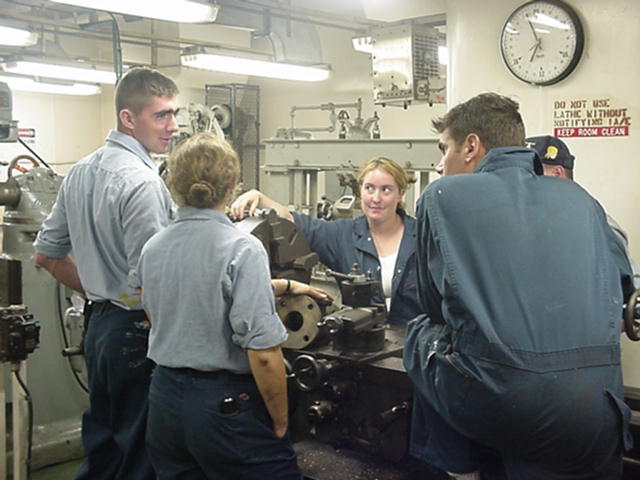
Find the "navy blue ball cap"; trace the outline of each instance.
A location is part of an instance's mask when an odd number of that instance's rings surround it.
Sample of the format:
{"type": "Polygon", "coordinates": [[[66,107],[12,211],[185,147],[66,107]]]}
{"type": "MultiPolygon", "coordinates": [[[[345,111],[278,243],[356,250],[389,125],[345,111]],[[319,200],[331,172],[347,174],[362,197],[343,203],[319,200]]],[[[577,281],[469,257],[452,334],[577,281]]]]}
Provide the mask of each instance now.
{"type": "Polygon", "coordinates": [[[567,146],[563,141],[556,137],[545,135],[526,138],[527,145],[532,148],[537,152],[540,159],[544,164],[559,165],[569,170],[573,170],[575,157],[572,155],[567,146]]]}

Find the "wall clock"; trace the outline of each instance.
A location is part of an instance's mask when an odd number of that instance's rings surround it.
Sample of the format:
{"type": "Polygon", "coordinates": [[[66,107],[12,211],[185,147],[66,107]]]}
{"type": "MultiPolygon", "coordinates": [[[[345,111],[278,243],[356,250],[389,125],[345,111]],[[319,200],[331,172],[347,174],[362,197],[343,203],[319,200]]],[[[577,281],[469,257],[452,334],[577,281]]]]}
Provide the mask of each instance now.
{"type": "Polygon", "coordinates": [[[527,83],[544,86],[554,84],[567,77],[575,68],[581,57],[584,45],[584,31],[579,17],[569,5],[557,0],[534,0],[520,6],[509,16],[502,30],[500,47],[504,62],[513,75],[527,83]]]}

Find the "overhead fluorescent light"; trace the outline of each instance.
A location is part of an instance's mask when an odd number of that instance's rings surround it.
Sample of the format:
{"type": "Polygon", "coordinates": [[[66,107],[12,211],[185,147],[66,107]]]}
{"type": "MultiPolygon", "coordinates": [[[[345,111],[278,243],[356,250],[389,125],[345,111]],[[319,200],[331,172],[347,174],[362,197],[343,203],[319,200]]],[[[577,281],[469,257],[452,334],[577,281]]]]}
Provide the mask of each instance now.
{"type": "Polygon", "coordinates": [[[156,0],[51,0],[54,2],[128,15],[185,23],[195,23],[214,22],[217,16],[218,10],[218,5],[206,4],[188,0],[172,0],[168,1],[156,0]]]}
{"type": "Polygon", "coordinates": [[[17,74],[76,81],[83,82],[100,83],[115,84],[116,80],[116,75],[112,71],[48,63],[17,60],[18,61],[2,63],[2,67],[4,71],[17,74]]]}
{"type": "Polygon", "coordinates": [[[222,55],[205,53],[197,53],[195,54],[186,54],[181,56],[181,64],[185,66],[228,73],[281,79],[313,82],[326,80],[329,76],[329,69],[305,66],[284,63],[234,57],[222,55]]]}
{"type": "Polygon", "coordinates": [[[99,94],[101,90],[100,86],[88,84],[78,83],[62,84],[47,82],[37,82],[30,78],[9,76],[0,75],[0,82],[5,82],[12,90],[54,94],[83,95],[92,95],[99,94]]]}
{"type": "Polygon", "coordinates": [[[27,30],[5,26],[0,26],[0,44],[10,46],[28,46],[35,45],[38,40],[38,35],[27,30]]]}

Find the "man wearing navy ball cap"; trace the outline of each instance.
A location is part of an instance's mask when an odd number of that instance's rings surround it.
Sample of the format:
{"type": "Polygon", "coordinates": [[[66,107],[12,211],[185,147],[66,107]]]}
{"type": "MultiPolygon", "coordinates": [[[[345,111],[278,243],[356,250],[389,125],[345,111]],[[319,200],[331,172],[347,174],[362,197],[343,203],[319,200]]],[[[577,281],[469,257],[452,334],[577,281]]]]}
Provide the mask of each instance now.
{"type": "MultiPolygon", "coordinates": [[[[526,138],[527,145],[535,150],[543,165],[544,175],[573,180],[573,174],[575,157],[570,151],[567,145],[560,139],[556,137],[548,135],[534,136],[526,138]]],[[[634,260],[632,259],[628,250],[628,237],[626,233],[614,218],[607,214],[607,220],[612,229],[622,241],[625,247],[626,254],[633,271],[633,282],[635,289],[640,289],[640,273],[634,260]]]]}

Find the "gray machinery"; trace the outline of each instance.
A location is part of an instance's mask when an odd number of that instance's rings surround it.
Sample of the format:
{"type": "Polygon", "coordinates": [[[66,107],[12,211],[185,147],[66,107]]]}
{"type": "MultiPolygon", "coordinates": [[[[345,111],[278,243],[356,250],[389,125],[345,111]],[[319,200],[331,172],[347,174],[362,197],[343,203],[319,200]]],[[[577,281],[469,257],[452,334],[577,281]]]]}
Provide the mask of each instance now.
{"type": "MultiPolygon", "coordinates": [[[[371,303],[381,285],[356,266],[348,275],[327,271],[339,284],[342,302],[340,307],[330,302],[317,301],[307,296],[282,296],[276,299],[277,311],[287,329],[289,337],[283,347],[288,366],[290,405],[290,431],[300,466],[306,478],[317,480],[337,480],[357,478],[376,478],[380,480],[397,480],[411,478],[440,478],[441,472],[435,470],[427,475],[428,466],[412,462],[407,455],[413,388],[402,363],[402,352],[405,328],[386,324],[386,305],[371,303]]],[[[290,278],[308,282],[311,270],[318,261],[317,255],[309,251],[308,243],[295,224],[279,217],[272,210],[258,210],[255,216],[238,222],[237,227],[258,237],[269,253],[271,273],[274,278],[290,278]]],[[[640,291],[636,291],[625,309],[625,325],[630,339],[640,340],[640,291]]],[[[628,463],[638,463],[639,452],[634,452],[634,458],[626,458],[628,463]]]]}
{"type": "MultiPolygon", "coordinates": [[[[70,304],[71,292],[57,282],[45,271],[35,265],[32,244],[41,224],[53,206],[62,178],[33,157],[21,154],[8,164],[8,181],[0,184],[0,205],[5,206],[2,224],[2,252],[0,256],[0,306],[7,307],[17,304],[22,304],[40,325],[40,345],[29,357],[23,370],[33,406],[31,447],[32,457],[27,467],[34,468],[82,456],[80,437],[81,416],[88,404],[88,397],[84,389],[84,363],[81,357],[64,358],[61,351],[71,344],[79,344],[83,321],[82,313],[70,304]]],[[[8,139],[15,140],[9,132],[15,129],[15,123],[5,117],[0,120],[0,131],[8,139]]],[[[0,84],[0,106],[8,105],[10,118],[11,95],[5,84],[0,84]]],[[[23,478],[23,473],[18,472],[16,478],[23,478]]]]}
{"type": "Polygon", "coordinates": [[[446,103],[446,79],[445,70],[439,61],[439,46],[445,42],[443,36],[433,27],[411,23],[404,23],[389,27],[379,27],[371,30],[374,103],[382,105],[393,105],[407,107],[412,103],[446,103]]]}
{"type": "Polygon", "coordinates": [[[356,216],[359,208],[357,183],[355,177],[360,166],[371,157],[389,157],[397,162],[416,178],[416,183],[410,187],[406,194],[406,202],[409,213],[414,213],[414,206],[419,194],[429,181],[429,172],[434,171],[440,160],[436,139],[381,138],[379,123],[380,119],[377,113],[365,120],[361,115],[362,103],[360,99],[352,103],[339,104],[329,103],[311,106],[293,106],[290,115],[292,120],[289,128],[278,129],[276,137],[263,141],[265,148],[265,163],[263,169],[267,179],[262,191],[271,198],[298,211],[323,218],[356,216]],[[302,110],[320,110],[329,112],[329,125],[325,127],[298,127],[294,125],[295,113],[302,110]],[[334,132],[338,131],[335,139],[312,139],[313,132],[334,132]],[[348,109],[356,109],[356,116],[352,119],[348,109]],[[346,188],[351,188],[351,194],[343,195],[346,188]]]}
{"type": "Polygon", "coordinates": [[[232,83],[230,84],[205,85],[205,104],[214,112],[215,116],[227,139],[237,152],[241,161],[241,181],[246,189],[259,188],[259,175],[260,125],[259,121],[260,115],[260,92],[258,86],[232,83]]]}
{"type": "MultiPolygon", "coordinates": [[[[362,118],[362,103],[360,97],[356,102],[337,104],[330,102],[319,105],[293,106],[290,112],[291,124],[289,128],[279,128],[274,138],[263,141],[265,147],[264,170],[267,180],[261,190],[271,198],[298,211],[322,218],[353,216],[358,214],[357,188],[353,188],[353,180],[359,167],[370,158],[382,156],[393,159],[416,177],[416,184],[405,194],[408,212],[413,213],[416,199],[429,181],[429,172],[434,171],[440,159],[436,139],[382,138],[379,123],[381,118],[376,111],[369,119],[362,118]],[[294,123],[296,113],[305,110],[329,111],[329,125],[322,127],[296,127],[294,123]],[[338,133],[335,139],[313,139],[314,132],[338,133]],[[344,196],[345,186],[352,188],[352,195],[344,196]],[[356,110],[355,116],[348,112],[356,110]]],[[[405,108],[416,103],[446,103],[446,69],[439,61],[439,47],[445,44],[444,34],[432,26],[444,24],[444,18],[430,25],[411,22],[369,29],[367,38],[371,48],[374,104],[382,106],[400,106],[405,108]]]]}
{"type": "MultiPolygon", "coordinates": [[[[412,465],[408,460],[407,451],[413,388],[402,364],[402,351],[404,328],[387,325],[385,304],[374,304],[371,300],[381,286],[356,266],[349,275],[328,271],[327,275],[335,278],[340,286],[342,306],[315,300],[307,296],[283,296],[276,299],[276,309],[290,336],[284,345],[289,374],[290,414],[290,430],[301,468],[306,478],[318,480],[357,478],[400,479],[411,473],[412,465]],[[349,456],[357,453],[364,455],[361,464],[349,456]]],[[[273,276],[306,280],[319,257],[309,251],[307,240],[293,223],[278,217],[273,211],[265,210],[238,223],[238,228],[257,236],[268,249],[273,276]]]]}

